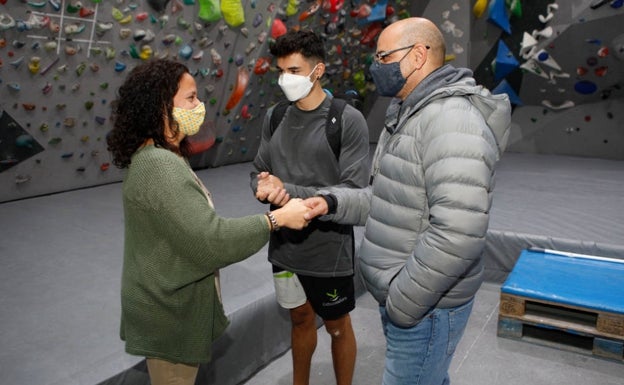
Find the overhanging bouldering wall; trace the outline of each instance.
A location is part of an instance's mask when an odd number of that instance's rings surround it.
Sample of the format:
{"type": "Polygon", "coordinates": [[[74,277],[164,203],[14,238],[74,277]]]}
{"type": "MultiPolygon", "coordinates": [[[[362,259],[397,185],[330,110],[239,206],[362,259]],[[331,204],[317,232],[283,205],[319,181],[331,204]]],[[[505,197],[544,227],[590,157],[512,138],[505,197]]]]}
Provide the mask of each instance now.
{"type": "Polygon", "coordinates": [[[473,2],[475,10],[480,9],[481,13],[473,12],[474,23],[471,33],[471,68],[475,71],[476,80],[496,93],[507,92],[514,106],[508,151],[579,156],[624,160],[624,9],[622,0],[587,0],[570,2],[546,0],[524,1],[491,0],[473,2]]]}
{"type": "Polygon", "coordinates": [[[327,75],[322,80],[326,90],[339,94],[357,94],[365,114],[376,98],[367,71],[376,39],[384,24],[410,15],[411,2],[388,0],[363,1],[325,0],[300,1],[290,0],[269,1],[263,0],[44,0],[40,1],[0,0],[0,172],[0,202],[119,181],[124,174],[112,166],[105,139],[110,127],[110,104],[119,85],[134,66],[155,57],[176,59],[187,65],[197,81],[200,98],[206,102],[207,112],[205,125],[193,141],[197,153],[190,158],[194,168],[211,167],[252,160],[259,142],[261,122],[267,108],[282,98],[268,45],[276,37],[289,28],[311,28],[325,36],[329,55],[327,75]]]}

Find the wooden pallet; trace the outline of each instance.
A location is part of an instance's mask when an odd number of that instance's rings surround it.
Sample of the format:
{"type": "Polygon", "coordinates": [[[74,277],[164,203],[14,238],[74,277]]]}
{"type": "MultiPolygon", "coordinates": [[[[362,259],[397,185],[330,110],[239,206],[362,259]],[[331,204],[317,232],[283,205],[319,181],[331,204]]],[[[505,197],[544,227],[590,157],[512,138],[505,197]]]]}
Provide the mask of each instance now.
{"type": "Polygon", "coordinates": [[[600,357],[624,361],[624,314],[611,313],[548,301],[501,293],[497,336],[520,339],[524,337],[526,326],[561,332],[590,339],[593,354],[600,357]]]}

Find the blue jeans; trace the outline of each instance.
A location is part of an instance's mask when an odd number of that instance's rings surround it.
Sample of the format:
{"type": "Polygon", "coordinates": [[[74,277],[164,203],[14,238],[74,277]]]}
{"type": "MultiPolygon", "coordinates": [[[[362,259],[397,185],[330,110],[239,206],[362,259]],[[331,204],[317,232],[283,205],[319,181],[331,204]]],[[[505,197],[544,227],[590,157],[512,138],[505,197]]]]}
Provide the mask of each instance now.
{"type": "Polygon", "coordinates": [[[448,370],[457,345],[463,334],[473,305],[474,299],[467,303],[456,308],[444,309],[434,309],[429,313],[415,326],[408,328],[402,328],[393,324],[388,317],[385,306],[380,306],[382,325],[387,344],[385,362],[382,385],[450,385],[448,370]]]}

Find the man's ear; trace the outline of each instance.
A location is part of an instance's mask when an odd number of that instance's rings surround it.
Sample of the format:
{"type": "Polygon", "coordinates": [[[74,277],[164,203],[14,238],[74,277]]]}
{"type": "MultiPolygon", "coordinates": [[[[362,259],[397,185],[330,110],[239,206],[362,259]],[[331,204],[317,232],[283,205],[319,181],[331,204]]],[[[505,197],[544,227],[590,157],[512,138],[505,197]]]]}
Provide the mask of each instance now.
{"type": "Polygon", "coordinates": [[[428,56],[429,51],[428,47],[421,44],[416,44],[413,49],[414,55],[415,53],[416,59],[417,69],[420,70],[426,64],[428,56]]]}
{"type": "Polygon", "coordinates": [[[326,67],[325,63],[321,62],[320,61],[317,65],[316,74],[316,79],[320,79],[324,74],[326,69],[326,67]]]}

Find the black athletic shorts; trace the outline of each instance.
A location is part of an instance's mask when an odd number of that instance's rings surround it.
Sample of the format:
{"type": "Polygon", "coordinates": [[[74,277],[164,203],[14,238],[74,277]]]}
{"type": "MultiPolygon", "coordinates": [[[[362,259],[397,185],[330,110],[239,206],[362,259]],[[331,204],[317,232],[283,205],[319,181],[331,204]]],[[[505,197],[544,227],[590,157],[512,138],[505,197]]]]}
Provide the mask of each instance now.
{"type": "Polygon", "coordinates": [[[320,277],[304,276],[297,274],[298,277],[303,287],[307,297],[316,313],[325,320],[332,320],[337,319],[353,310],[355,306],[354,283],[353,275],[342,277],[320,277]]]}

